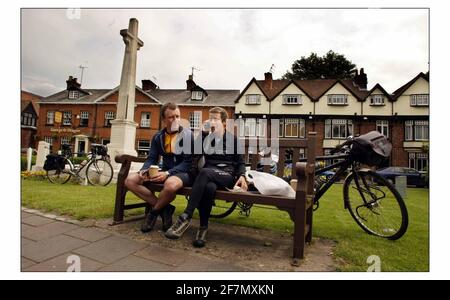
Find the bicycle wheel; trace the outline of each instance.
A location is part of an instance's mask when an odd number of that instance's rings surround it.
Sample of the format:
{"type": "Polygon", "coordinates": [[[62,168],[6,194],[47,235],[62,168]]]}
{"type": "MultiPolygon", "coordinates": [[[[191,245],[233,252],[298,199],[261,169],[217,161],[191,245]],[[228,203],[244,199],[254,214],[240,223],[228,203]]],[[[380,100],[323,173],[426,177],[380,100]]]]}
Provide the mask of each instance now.
{"type": "Polygon", "coordinates": [[[94,185],[100,185],[104,186],[108,185],[111,181],[113,177],[113,169],[111,165],[108,161],[104,159],[98,160],[92,160],[86,167],[86,176],[89,184],[94,185]]]}
{"type": "Polygon", "coordinates": [[[46,175],[50,182],[55,183],[64,184],[69,181],[72,175],[73,167],[72,169],[72,164],[65,157],[64,162],[65,165],[64,169],[51,170],[47,171],[46,170],[46,175]]]}
{"type": "Polygon", "coordinates": [[[215,218],[223,218],[231,214],[235,209],[237,205],[237,202],[228,201],[220,200],[215,200],[215,202],[212,208],[211,214],[210,217],[215,218]]]}
{"type": "Polygon", "coordinates": [[[396,240],[403,236],[407,229],[408,225],[408,215],[406,206],[402,198],[394,186],[381,176],[370,170],[359,170],[355,179],[355,173],[350,174],[346,179],[343,188],[344,196],[344,200],[351,215],[360,227],[367,233],[392,240],[396,240]]]}

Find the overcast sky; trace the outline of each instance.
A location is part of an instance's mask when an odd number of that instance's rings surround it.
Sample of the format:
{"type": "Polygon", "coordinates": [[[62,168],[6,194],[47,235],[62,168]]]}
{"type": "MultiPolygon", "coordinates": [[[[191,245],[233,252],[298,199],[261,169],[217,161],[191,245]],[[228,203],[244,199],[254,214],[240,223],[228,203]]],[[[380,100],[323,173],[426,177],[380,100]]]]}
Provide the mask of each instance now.
{"type": "Polygon", "coordinates": [[[252,77],[263,79],[266,73],[274,63],[274,78],[279,78],[289,69],[294,61],[313,52],[323,56],[329,49],[344,55],[368,74],[369,88],[379,82],[388,92],[392,92],[419,73],[428,71],[428,11],[424,9],[260,9],[196,10],[192,9],[146,10],[128,10],[82,9],[79,16],[64,9],[23,9],[22,14],[22,89],[44,96],[57,92],[65,88],[65,80],[71,75],[80,78],[81,72],[78,66],[82,64],[88,67],[84,72],[82,88],[113,88],[119,84],[124,50],[124,44],[119,33],[120,29],[127,28],[129,19],[135,16],[139,21],[139,36],[145,46],[138,51],[137,83],[140,87],[142,79],[152,79],[162,88],[185,88],[185,82],[193,66],[201,70],[194,73],[195,82],[206,89],[236,89],[243,90],[252,77]]]}

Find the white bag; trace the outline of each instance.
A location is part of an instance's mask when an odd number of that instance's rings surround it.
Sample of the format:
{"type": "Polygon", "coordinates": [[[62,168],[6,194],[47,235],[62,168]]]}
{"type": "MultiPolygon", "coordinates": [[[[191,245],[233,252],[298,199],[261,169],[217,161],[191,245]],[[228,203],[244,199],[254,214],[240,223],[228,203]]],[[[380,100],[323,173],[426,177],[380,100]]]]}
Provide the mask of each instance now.
{"type": "Polygon", "coordinates": [[[291,198],[295,198],[295,192],[293,188],[283,179],[271,174],[263,172],[259,172],[254,170],[248,170],[245,175],[248,183],[252,183],[259,192],[263,195],[279,196],[291,198]]]}

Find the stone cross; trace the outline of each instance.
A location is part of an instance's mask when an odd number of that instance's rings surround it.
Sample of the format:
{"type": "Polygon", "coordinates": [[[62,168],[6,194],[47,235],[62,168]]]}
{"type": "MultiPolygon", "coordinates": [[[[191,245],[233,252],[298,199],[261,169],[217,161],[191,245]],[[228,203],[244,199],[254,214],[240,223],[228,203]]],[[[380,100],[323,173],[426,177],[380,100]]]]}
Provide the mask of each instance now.
{"type": "Polygon", "coordinates": [[[137,156],[135,146],[136,128],[138,124],[134,121],[136,78],[137,52],[144,43],[138,37],[138,19],[132,18],[129,22],[129,27],[120,31],[122,37],[125,44],[125,50],[118,96],[116,119],[111,121],[111,133],[110,144],[108,144],[108,154],[112,157],[111,162],[115,171],[118,171],[119,165],[115,163],[114,159],[116,155],[126,154],[130,155],[137,156]]]}
{"type": "Polygon", "coordinates": [[[116,119],[134,121],[135,88],[136,77],[136,73],[137,51],[145,44],[138,37],[138,20],[134,18],[130,19],[128,29],[122,29],[120,33],[125,44],[125,51],[121,76],[118,99],[117,112],[116,119]]]}

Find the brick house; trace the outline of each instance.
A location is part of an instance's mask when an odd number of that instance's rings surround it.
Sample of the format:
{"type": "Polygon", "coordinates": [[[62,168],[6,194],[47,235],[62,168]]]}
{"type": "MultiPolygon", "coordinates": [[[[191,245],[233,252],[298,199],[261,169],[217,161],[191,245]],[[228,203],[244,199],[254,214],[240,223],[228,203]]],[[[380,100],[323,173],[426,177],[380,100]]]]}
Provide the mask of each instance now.
{"type": "Polygon", "coordinates": [[[36,141],[37,125],[39,114],[39,106],[38,101],[43,97],[23,90],[21,92],[21,147],[22,149],[31,147],[36,149],[36,141]]]}
{"type": "MultiPolygon", "coordinates": [[[[393,150],[390,165],[410,167],[423,171],[428,164],[428,154],[425,149],[428,142],[429,98],[429,79],[428,74],[421,73],[391,94],[387,92],[379,83],[367,91],[367,76],[362,68],[353,79],[342,80],[334,79],[300,80],[273,80],[271,73],[265,73],[264,81],[253,78],[247,85],[235,101],[235,117],[243,120],[239,130],[239,136],[265,136],[269,134],[266,126],[273,123],[278,125],[278,134],[281,139],[290,139],[303,138],[308,131],[316,131],[318,139],[317,153],[327,155],[332,148],[346,140],[346,136],[366,133],[372,130],[377,130],[388,136],[393,145],[393,150]]],[[[305,149],[299,155],[306,156],[305,149]]]]}

